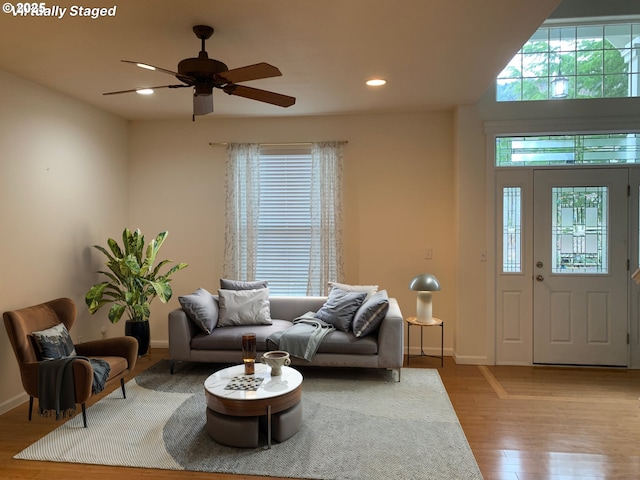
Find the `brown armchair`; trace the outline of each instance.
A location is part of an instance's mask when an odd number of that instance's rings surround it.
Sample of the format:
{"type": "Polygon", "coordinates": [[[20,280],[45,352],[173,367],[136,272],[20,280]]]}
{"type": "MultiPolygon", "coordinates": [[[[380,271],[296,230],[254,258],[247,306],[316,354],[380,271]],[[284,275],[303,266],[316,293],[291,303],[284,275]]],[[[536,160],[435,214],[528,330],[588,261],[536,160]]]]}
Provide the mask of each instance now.
{"type": "MultiPolygon", "coordinates": [[[[76,319],[76,308],[72,299],[60,298],[37,305],[3,313],[4,323],[20,369],[23,387],[30,397],[29,404],[29,421],[32,417],[33,399],[38,396],[38,370],[40,361],[30,335],[33,332],[47,329],[61,323],[70,331],[76,319]]],[[[134,337],[118,337],[75,344],[77,356],[100,358],[108,363],[111,369],[104,388],[119,380],[124,398],[126,398],[124,378],[134,367],[137,359],[138,343],[134,337]]],[[[92,396],[93,369],[89,361],[79,359],[72,364],[75,387],[75,403],[81,404],[84,426],[87,426],[85,402],[92,396]]]]}

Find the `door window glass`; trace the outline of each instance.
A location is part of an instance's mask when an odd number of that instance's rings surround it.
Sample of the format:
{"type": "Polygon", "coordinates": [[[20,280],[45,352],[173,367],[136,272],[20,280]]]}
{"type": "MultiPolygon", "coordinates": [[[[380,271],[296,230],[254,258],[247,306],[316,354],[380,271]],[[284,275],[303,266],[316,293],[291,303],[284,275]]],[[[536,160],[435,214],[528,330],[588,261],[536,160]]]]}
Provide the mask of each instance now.
{"type": "Polygon", "coordinates": [[[552,187],[552,272],[563,274],[608,274],[607,249],[607,243],[608,191],[607,187],[552,187]]]}
{"type": "Polygon", "coordinates": [[[521,213],[521,187],[503,187],[503,194],[503,273],[522,273],[522,257],[521,248],[522,238],[521,234],[522,230],[521,213]]]}

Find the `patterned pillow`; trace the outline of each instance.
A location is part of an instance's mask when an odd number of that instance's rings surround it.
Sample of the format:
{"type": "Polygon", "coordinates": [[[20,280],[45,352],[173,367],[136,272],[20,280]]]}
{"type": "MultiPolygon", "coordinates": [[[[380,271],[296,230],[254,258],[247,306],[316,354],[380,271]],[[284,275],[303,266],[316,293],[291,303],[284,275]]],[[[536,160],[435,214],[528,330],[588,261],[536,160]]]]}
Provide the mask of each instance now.
{"type": "Polygon", "coordinates": [[[210,334],[215,328],[218,322],[219,309],[217,300],[205,288],[198,288],[195,292],[189,295],[179,296],[179,302],[189,318],[206,334],[210,334]]]}
{"type": "Polygon", "coordinates": [[[53,327],[40,331],[32,332],[31,335],[34,340],[41,358],[47,360],[70,356],[76,356],[75,348],[69,333],[65,325],[61,323],[53,327]]]}
{"type": "Polygon", "coordinates": [[[338,330],[345,332],[351,332],[353,319],[356,312],[364,301],[367,294],[366,292],[346,291],[334,286],[331,290],[325,304],[315,313],[314,317],[332,325],[338,330]]]}
{"type": "Polygon", "coordinates": [[[353,332],[355,336],[359,338],[367,335],[373,332],[377,329],[384,318],[389,308],[389,304],[388,295],[386,289],[376,293],[363,303],[356,313],[353,322],[353,332]]]}
{"type": "Polygon", "coordinates": [[[219,305],[220,309],[219,314],[218,327],[245,325],[272,325],[270,313],[269,292],[269,288],[262,288],[251,290],[226,290],[222,289],[218,290],[219,296],[219,305]]]}

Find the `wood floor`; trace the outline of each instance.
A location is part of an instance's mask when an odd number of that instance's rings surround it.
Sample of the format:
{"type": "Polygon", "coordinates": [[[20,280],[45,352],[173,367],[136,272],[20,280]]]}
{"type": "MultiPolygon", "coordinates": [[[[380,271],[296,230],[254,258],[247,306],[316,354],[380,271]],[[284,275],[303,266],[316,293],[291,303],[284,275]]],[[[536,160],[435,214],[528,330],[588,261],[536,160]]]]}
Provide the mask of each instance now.
{"type": "MultiPolygon", "coordinates": [[[[640,479],[640,371],[542,367],[494,367],[457,365],[447,357],[444,366],[439,371],[485,480],[551,480],[640,479]]],[[[59,425],[55,420],[36,417],[29,423],[26,403],[0,417],[0,479],[84,479],[98,480],[119,478],[164,479],[246,480],[267,477],[256,477],[202,473],[13,460],[14,455],[59,425]]],[[[147,356],[140,359],[135,375],[167,355],[167,350],[155,349],[147,356]]],[[[439,366],[439,358],[411,358],[411,368],[435,368],[439,366]]]]}

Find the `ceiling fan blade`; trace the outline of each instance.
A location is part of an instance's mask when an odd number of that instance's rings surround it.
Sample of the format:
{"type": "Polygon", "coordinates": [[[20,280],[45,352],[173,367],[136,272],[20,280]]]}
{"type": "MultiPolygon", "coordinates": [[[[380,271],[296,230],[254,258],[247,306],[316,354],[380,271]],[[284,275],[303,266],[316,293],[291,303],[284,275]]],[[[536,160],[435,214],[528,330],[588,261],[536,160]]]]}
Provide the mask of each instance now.
{"type": "Polygon", "coordinates": [[[110,95],[136,92],[140,90],[153,90],[165,88],[178,88],[189,87],[189,85],[181,84],[175,85],[168,85],[152,87],[144,87],[140,88],[109,92],[103,93],[103,95],[110,95]]]}
{"type": "Polygon", "coordinates": [[[143,62],[139,62],[126,60],[121,60],[122,62],[136,65],[137,66],[148,70],[157,71],[175,76],[179,76],[179,73],[166,69],[149,64],[143,62]]]}
{"type": "Polygon", "coordinates": [[[262,62],[256,64],[238,68],[222,72],[216,75],[216,79],[221,81],[224,83],[238,83],[253,80],[281,76],[282,74],[278,68],[267,63],[262,62]]]}
{"type": "Polygon", "coordinates": [[[289,96],[255,88],[232,84],[230,84],[223,87],[223,91],[230,95],[234,95],[267,103],[283,107],[288,107],[294,105],[297,98],[289,96]]]}
{"type": "Polygon", "coordinates": [[[198,94],[194,93],[193,100],[193,115],[205,115],[213,112],[213,94],[198,94]]]}

